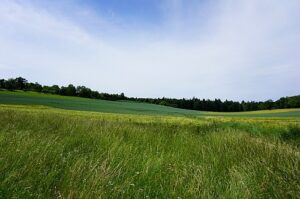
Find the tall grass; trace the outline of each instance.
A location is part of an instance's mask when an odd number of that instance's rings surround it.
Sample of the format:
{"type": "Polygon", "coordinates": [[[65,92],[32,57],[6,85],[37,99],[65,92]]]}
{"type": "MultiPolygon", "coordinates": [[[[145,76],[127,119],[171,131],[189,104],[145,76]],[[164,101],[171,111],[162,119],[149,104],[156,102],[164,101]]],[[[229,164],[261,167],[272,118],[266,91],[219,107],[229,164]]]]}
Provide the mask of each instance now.
{"type": "Polygon", "coordinates": [[[40,109],[28,107],[0,107],[0,198],[157,198],[298,198],[300,193],[299,147],[285,137],[291,126],[296,129],[300,127],[298,121],[284,120],[280,121],[278,126],[278,120],[250,120],[239,119],[227,120],[215,118],[201,119],[195,118],[140,116],[105,114],[92,114],[51,109],[40,109]]]}

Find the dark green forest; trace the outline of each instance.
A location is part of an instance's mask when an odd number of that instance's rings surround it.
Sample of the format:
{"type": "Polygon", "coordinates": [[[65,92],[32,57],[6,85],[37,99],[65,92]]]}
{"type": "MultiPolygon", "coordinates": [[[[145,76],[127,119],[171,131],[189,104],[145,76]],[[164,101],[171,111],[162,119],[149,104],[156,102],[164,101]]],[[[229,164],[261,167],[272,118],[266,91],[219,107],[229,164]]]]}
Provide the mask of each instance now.
{"type": "Polygon", "coordinates": [[[228,100],[223,101],[219,99],[214,99],[214,100],[194,98],[188,99],[182,98],[184,99],[166,98],[140,98],[126,97],[124,93],[118,94],[114,94],[104,93],[92,90],[84,86],[75,86],[72,84],[65,86],[51,85],[53,86],[42,85],[36,82],[35,83],[29,82],[23,77],[19,77],[15,78],[5,79],[0,79],[0,89],[12,90],[17,90],[30,91],[68,96],[73,96],[96,99],[109,100],[115,101],[118,100],[124,100],[149,103],[156,104],[178,108],[194,110],[205,111],[228,112],[238,112],[245,111],[266,110],[270,109],[293,108],[300,108],[300,95],[296,96],[288,97],[283,97],[275,101],[271,100],[263,101],[244,101],[240,102],[236,101],[228,100]]]}

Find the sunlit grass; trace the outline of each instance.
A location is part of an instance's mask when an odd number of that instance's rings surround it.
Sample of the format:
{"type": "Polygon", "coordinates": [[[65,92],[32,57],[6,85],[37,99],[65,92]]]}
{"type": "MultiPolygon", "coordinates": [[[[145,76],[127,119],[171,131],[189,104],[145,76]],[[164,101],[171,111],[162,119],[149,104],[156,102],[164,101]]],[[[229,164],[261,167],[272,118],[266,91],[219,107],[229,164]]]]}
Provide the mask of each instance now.
{"type": "Polygon", "coordinates": [[[289,129],[293,127],[292,136],[300,129],[298,120],[227,118],[199,118],[148,116],[140,116],[124,114],[96,113],[63,110],[40,106],[14,106],[0,105],[0,198],[9,198],[13,197],[22,198],[34,197],[45,198],[166,198],[214,198],[218,197],[233,198],[256,198],[260,197],[297,198],[300,192],[299,149],[296,143],[288,139],[283,139],[285,134],[289,134],[289,129]]]}

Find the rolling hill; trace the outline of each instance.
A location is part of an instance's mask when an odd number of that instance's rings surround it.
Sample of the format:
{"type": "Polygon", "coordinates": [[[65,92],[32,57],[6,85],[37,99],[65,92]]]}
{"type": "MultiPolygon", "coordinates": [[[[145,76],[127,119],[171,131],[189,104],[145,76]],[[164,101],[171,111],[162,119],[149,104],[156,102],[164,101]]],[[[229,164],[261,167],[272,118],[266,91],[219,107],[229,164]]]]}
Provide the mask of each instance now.
{"type": "Polygon", "coordinates": [[[72,97],[55,95],[32,92],[16,91],[0,91],[0,104],[41,105],[57,108],[72,110],[89,111],[97,112],[116,113],[139,114],[146,115],[155,115],[200,116],[209,116],[252,117],[300,117],[300,109],[288,109],[268,110],[260,111],[244,112],[228,113],[214,112],[196,111],[176,108],[164,106],[145,103],[141,103],[128,101],[112,101],[91,99],[76,97],[72,97]]]}

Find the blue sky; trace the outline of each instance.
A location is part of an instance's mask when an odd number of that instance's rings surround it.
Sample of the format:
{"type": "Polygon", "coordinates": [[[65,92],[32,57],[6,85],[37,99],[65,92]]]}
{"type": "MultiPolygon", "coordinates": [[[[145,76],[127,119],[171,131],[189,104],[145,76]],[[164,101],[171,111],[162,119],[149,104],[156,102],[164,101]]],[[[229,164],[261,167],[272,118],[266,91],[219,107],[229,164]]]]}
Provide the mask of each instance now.
{"type": "Polygon", "coordinates": [[[99,11],[103,13],[109,14],[113,13],[117,15],[118,15],[126,20],[144,22],[142,21],[147,21],[147,23],[159,23],[160,21],[161,16],[160,7],[160,1],[156,0],[129,0],[125,1],[115,0],[90,0],[84,1],[82,0],[79,2],[84,4],[84,5],[93,7],[96,11],[99,11]]]}
{"type": "Polygon", "coordinates": [[[186,98],[195,97],[212,99],[217,98],[239,100],[259,100],[276,99],[280,97],[300,94],[300,11],[300,1],[296,0],[283,1],[277,0],[218,0],[214,1],[204,0],[59,0],[46,1],[37,0],[1,0],[0,13],[0,64],[1,78],[20,76],[48,85],[54,84],[65,85],[71,83],[78,85],[85,85],[95,90],[112,93],[125,92],[127,96],[146,97],[167,97],[186,98]]]}

